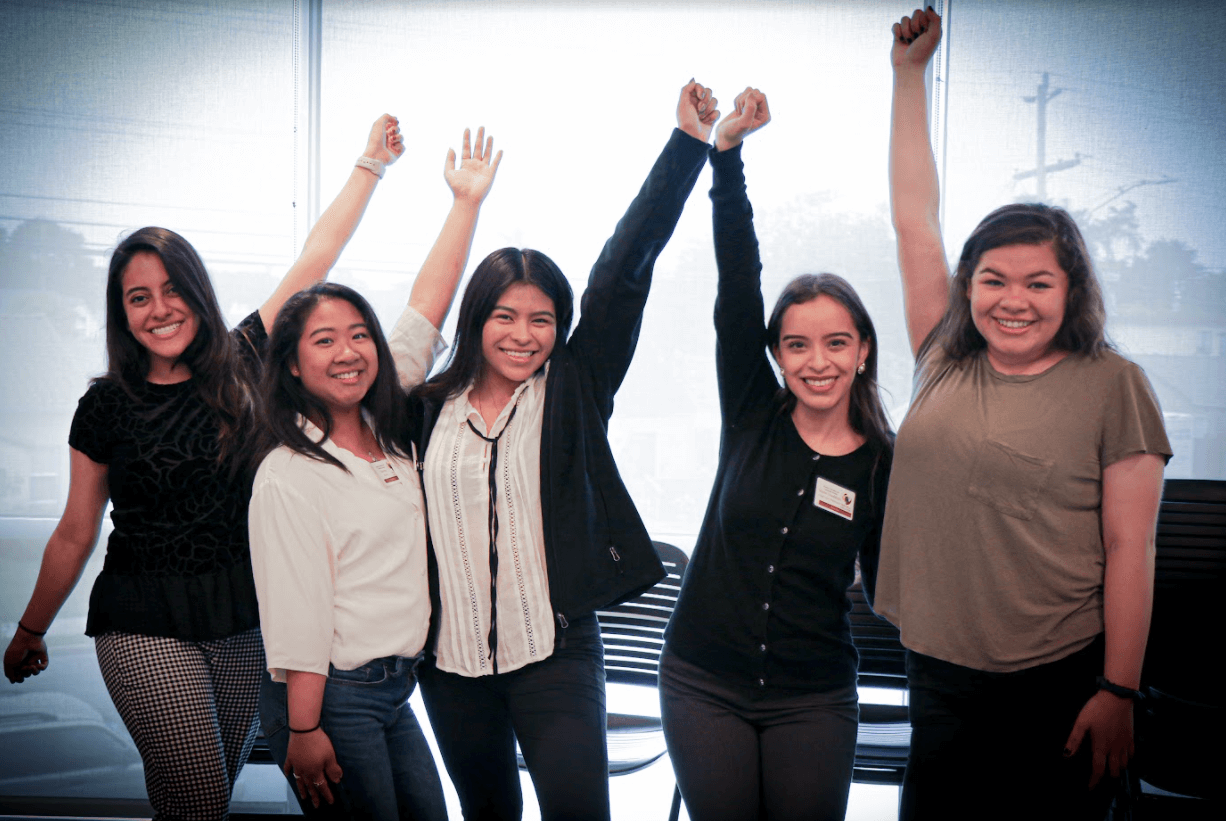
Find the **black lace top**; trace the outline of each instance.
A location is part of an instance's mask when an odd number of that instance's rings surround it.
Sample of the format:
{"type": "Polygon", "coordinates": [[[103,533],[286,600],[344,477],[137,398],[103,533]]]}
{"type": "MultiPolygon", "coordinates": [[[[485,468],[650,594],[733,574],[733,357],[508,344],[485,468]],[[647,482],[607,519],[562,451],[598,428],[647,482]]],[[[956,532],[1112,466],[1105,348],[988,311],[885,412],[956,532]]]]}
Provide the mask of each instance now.
{"type": "MultiPolygon", "coordinates": [[[[247,527],[250,480],[233,476],[217,462],[220,430],[217,418],[199,396],[193,379],[170,385],[147,383],[136,386],[136,400],[117,384],[103,378],[91,386],[79,402],[68,443],[94,461],[107,465],[114,530],[109,539],[104,565],[91,593],[86,635],[95,636],[114,631],[197,640],[221,638],[258,626],[258,606],[251,572],[247,527]]],[[[267,335],[257,311],[244,319],[232,334],[245,359],[257,360],[266,347],[267,335]]]]}

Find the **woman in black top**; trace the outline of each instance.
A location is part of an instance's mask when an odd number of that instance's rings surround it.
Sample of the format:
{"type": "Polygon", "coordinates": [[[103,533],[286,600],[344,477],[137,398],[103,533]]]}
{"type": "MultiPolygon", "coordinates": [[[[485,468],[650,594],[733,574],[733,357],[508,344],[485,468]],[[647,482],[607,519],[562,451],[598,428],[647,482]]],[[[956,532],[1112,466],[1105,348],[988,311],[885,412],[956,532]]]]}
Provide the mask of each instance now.
{"type": "Polygon", "coordinates": [[[715,315],[719,388],[723,423],[719,467],[706,515],[667,636],[660,676],[663,728],[690,818],[843,818],[851,778],[858,718],[856,686],[857,655],[850,638],[847,593],[859,557],[867,592],[872,589],[891,453],[891,436],[876,386],[876,337],[870,318],[849,283],[831,274],[800,276],[785,288],[764,328],[758,250],[739,152],[742,138],[770,121],[766,97],[752,88],[737,97],[735,110],[718,125],[712,157],[714,231],[719,278],[715,315]],[[766,349],[782,368],[785,384],[781,390],[766,349]]]}
{"type": "Polygon", "coordinates": [[[108,373],[96,379],[80,402],[69,436],[71,476],[66,510],[47,545],[35,589],[4,658],[5,675],[14,684],[47,668],[48,652],[43,637],[79,577],[95,545],[107,501],[113,502],[113,528],[104,566],[92,589],[86,633],[94,638],[103,679],[144,761],[147,792],[157,818],[218,819],[227,814],[233,785],[254,742],[257,691],[264,662],[247,538],[248,481],[241,466],[253,418],[252,389],[269,326],[288,296],[325,277],[356,228],[383,170],[404,151],[396,119],[386,114],[373,125],[365,151],[340,194],[314,226],[299,257],[268,301],[228,333],[203,261],[185,238],[164,228],[142,228],[121,241],[112,256],[106,289],[108,373]]]}
{"type": "Polygon", "coordinates": [[[668,241],[707,157],[707,138],[719,114],[708,89],[692,81],[682,89],[673,134],[591,270],[574,333],[569,333],[573,306],[571,289],[558,267],[541,252],[507,247],[492,253],[477,266],[461,300],[455,346],[446,369],[412,394],[423,412],[420,453],[430,524],[433,612],[429,659],[419,673],[423,696],[444,763],[458,792],[465,819],[517,820],[523,813],[515,742],[519,743],[545,820],[610,818],[603,655],[595,611],[647,590],[663,576],[662,567],[614,462],[606,433],[614,398],[633,357],[656,258],[668,241]]]}

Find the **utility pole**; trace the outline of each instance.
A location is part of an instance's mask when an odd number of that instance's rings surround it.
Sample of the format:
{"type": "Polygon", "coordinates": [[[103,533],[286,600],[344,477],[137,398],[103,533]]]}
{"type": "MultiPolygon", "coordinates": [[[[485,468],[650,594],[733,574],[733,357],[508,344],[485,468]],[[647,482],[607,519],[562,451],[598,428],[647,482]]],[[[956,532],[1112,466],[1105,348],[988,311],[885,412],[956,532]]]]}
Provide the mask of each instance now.
{"type": "Polygon", "coordinates": [[[1046,173],[1069,169],[1080,164],[1081,155],[1076,152],[1074,160],[1063,160],[1048,167],[1045,160],[1046,115],[1047,103],[1063,92],[1062,88],[1050,90],[1048,73],[1044,72],[1036,95],[1021,98],[1027,103],[1037,103],[1036,169],[1015,173],[1014,180],[1021,180],[1032,176],[1036,177],[1036,201],[1045,202],[1047,197],[1046,186],[1046,173]]]}

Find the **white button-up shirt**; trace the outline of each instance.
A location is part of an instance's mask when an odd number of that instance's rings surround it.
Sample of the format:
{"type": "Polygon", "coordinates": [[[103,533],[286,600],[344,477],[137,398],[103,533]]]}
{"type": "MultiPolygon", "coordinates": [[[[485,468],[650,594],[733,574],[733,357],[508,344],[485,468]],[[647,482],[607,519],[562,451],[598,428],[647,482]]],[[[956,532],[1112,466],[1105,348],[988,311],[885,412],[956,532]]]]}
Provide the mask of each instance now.
{"type": "MultiPolygon", "coordinates": [[[[385,471],[327,440],[321,446],[348,468],[348,472],[280,446],[265,458],[257,472],[249,515],[251,551],[268,667],[275,680],[283,681],[286,669],[327,675],[329,665],[351,670],[377,657],[417,655],[427,638],[431,608],[427,586],[426,525],[419,483],[413,460],[389,455],[386,462],[398,480],[389,482],[385,471]]],[[[436,329],[414,311],[402,336],[402,378],[415,383],[423,380],[443,342],[436,329]]],[[[318,442],[323,432],[303,418],[303,429],[318,442]]]]}
{"type": "Polygon", "coordinates": [[[541,510],[540,453],[547,369],[522,383],[489,430],[469,399],[471,388],[444,404],[432,433],[425,460],[425,491],[429,504],[429,525],[439,569],[442,612],[436,653],[440,670],[472,677],[494,673],[490,657],[489,469],[494,446],[498,448],[496,471],[499,567],[497,581],[497,670],[503,674],[548,657],[553,651],[554,625],[549,593],[541,510]],[[470,430],[468,421],[489,438],[502,434],[493,445],[470,430]],[[508,428],[506,424],[513,408],[518,408],[508,428]]]}

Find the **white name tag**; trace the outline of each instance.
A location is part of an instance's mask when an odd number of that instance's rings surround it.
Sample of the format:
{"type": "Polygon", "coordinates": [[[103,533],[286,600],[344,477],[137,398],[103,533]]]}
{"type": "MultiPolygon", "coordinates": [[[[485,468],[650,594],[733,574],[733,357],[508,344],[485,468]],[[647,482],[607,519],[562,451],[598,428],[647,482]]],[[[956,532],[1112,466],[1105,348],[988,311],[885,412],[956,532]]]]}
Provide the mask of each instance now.
{"type": "Polygon", "coordinates": [[[819,477],[817,481],[814,502],[816,506],[850,521],[853,517],[856,493],[823,478],[819,477]]]}
{"type": "Polygon", "coordinates": [[[385,483],[389,483],[399,481],[399,477],[396,474],[394,469],[388,460],[377,460],[370,463],[378,477],[385,483]]]}

